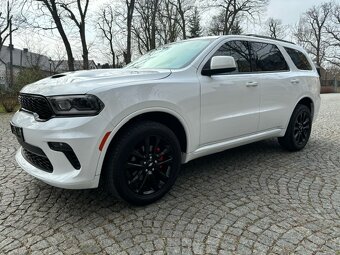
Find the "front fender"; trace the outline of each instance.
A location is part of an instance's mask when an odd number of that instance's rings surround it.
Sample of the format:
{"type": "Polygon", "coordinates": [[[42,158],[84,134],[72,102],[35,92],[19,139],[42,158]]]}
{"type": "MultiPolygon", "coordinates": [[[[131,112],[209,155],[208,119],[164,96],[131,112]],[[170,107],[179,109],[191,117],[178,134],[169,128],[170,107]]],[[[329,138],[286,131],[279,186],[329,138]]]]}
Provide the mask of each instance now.
{"type": "Polygon", "coordinates": [[[158,107],[154,106],[143,108],[138,110],[134,110],[139,106],[135,106],[125,110],[111,121],[110,126],[112,127],[112,131],[106,141],[99,158],[97,167],[96,171],[96,175],[100,175],[101,171],[104,161],[107,150],[118,131],[126,124],[131,120],[136,117],[140,115],[145,113],[158,112],[162,112],[167,113],[177,118],[180,122],[184,128],[186,135],[188,151],[193,147],[192,143],[193,139],[192,138],[192,134],[190,131],[189,125],[183,116],[176,111],[172,109],[163,107],[158,107]]]}

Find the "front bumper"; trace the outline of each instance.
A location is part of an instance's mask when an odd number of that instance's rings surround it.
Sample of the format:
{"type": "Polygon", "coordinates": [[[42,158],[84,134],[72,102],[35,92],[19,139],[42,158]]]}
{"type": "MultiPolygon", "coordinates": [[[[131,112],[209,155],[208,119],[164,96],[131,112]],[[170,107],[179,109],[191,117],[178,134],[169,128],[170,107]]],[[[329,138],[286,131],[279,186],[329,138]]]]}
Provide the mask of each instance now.
{"type": "Polygon", "coordinates": [[[43,171],[32,164],[23,154],[23,149],[21,146],[16,155],[16,159],[21,168],[33,176],[53,186],[70,189],[76,189],[97,188],[100,176],[97,170],[101,152],[99,149],[100,142],[105,133],[110,130],[109,122],[101,115],[89,117],[59,118],[54,118],[44,122],[37,122],[34,118],[32,114],[21,111],[19,111],[12,117],[12,122],[15,126],[22,127],[23,131],[23,135],[26,143],[39,148],[44,152],[54,168],[52,172],[43,171]],[[80,169],[76,169],[67,158],[63,152],[53,150],[49,147],[48,142],[58,142],[67,143],[73,150],[81,165],[80,169]]]}

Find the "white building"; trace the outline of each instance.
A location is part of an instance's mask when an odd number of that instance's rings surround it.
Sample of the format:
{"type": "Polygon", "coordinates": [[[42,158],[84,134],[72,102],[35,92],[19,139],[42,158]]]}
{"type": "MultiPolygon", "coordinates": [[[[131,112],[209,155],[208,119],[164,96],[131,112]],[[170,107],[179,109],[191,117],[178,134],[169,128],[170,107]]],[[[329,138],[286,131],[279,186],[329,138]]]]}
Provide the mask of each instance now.
{"type": "MultiPolygon", "coordinates": [[[[57,73],[68,72],[68,65],[67,60],[63,60],[57,61],[50,58],[44,55],[30,52],[26,48],[20,49],[13,48],[13,75],[14,81],[21,69],[30,68],[37,68],[41,70],[47,76],[57,73]]],[[[2,46],[0,53],[0,88],[8,88],[10,81],[10,47],[6,46],[2,46]]],[[[83,70],[83,60],[75,60],[74,63],[75,70],[83,70]]],[[[92,59],[89,62],[89,69],[98,69],[96,64],[92,59]]]]}
{"type": "MultiPolygon", "coordinates": [[[[13,73],[14,79],[21,70],[25,68],[34,68],[34,67],[38,68],[44,72],[46,72],[46,75],[50,74],[51,70],[50,66],[51,60],[47,56],[35,53],[29,52],[28,49],[22,49],[24,50],[13,48],[12,52],[13,56],[13,73]]],[[[8,87],[10,79],[10,47],[6,46],[2,46],[0,53],[0,87],[8,87]]]]}

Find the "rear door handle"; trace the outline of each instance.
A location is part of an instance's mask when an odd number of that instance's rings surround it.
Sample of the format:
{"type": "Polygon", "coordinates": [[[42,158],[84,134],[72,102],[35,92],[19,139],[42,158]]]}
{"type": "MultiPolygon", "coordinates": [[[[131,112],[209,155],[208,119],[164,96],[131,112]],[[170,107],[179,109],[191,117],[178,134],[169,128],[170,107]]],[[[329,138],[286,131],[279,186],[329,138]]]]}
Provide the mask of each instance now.
{"type": "Polygon", "coordinates": [[[291,80],[291,83],[294,84],[299,84],[300,80],[299,82],[299,79],[295,79],[291,80]]]}
{"type": "Polygon", "coordinates": [[[258,86],[258,82],[247,82],[246,85],[248,87],[257,87],[258,86]]]}

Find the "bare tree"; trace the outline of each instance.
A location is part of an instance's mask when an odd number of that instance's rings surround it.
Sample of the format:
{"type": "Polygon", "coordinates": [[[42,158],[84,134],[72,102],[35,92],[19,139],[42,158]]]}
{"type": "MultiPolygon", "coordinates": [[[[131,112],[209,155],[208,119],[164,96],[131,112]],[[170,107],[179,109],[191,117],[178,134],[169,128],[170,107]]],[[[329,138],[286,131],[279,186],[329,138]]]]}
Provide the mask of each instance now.
{"type": "Polygon", "coordinates": [[[241,18],[255,18],[255,15],[261,13],[267,5],[269,1],[267,0],[215,0],[208,6],[212,7],[216,7],[222,10],[223,14],[223,19],[219,19],[223,22],[223,28],[221,32],[225,35],[232,33],[232,29],[237,25],[241,18]]]}
{"type": "Polygon", "coordinates": [[[66,57],[65,50],[59,45],[55,45],[57,46],[53,49],[52,56],[53,60],[51,59],[52,60],[50,64],[51,64],[51,72],[53,73],[57,73],[59,69],[64,63],[65,57],[66,57]]]}
{"type": "Polygon", "coordinates": [[[325,58],[327,48],[329,47],[326,37],[326,23],[328,20],[331,12],[332,4],[330,3],[324,3],[318,6],[314,6],[305,13],[300,20],[298,28],[294,35],[297,39],[300,44],[304,45],[308,52],[315,57],[315,61],[317,65],[321,66],[325,58]]]}
{"type": "Polygon", "coordinates": [[[201,21],[200,15],[198,10],[197,7],[196,7],[194,11],[190,17],[189,20],[189,37],[191,38],[200,37],[202,33],[202,28],[200,23],[201,21]]]}
{"type": "Polygon", "coordinates": [[[186,28],[187,16],[189,9],[188,0],[141,0],[137,2],[135,7],[136,11],[133,24],[133,33],[136,40],[139,53],[141,54],[156,48],[156,46],[176,41],[179,37],[186,38],[186,28]]]}
{"type": "MultiPolygon", "coordinates": [[[[226,32],[225,27],[226,29],[225,22],[225,12],[226,11],[222,10],[217,15],[213,16],[212,21],[209,28],[208,27],[209,31],[208,33],[211,35],[222,35],[226,34],[226,32]]],[[[227,32],[227,34],[242,34],[242,29],[239,17],[235,17],[234,21],[233,21],[232,25],[228,25],[227,32]]]]}
{"type": "Polygon", "coordinates": [[[0,12],[0,50],[10,35],[10,33],[11,33],[18,29],[17,27],[12,29],[10,32],[10,25],[13,21],[12,7],[12,3],[10,3],[10,1],[5,2],[7,3],[2,3],[0,6],[1,7],[0,12]]]}
{"type": "Polygon", "coordinates": [[[181,19],[176,6],[171,3],[171,1],[163,1],[161,5],[159,6],[158,17],[159,27],[157,27],[157,33],[159,37],[158,42],[158,44],[165,44],[176,41],[176,40],[179,36],[182,29],[181,30],[180,22],[181,24],[180,19],[181,19]]]}
{"type": "Polygon", "coordinates": [[[62,21],[61,11],[60,9],[59,2],[55,0],[25,0],[24,3],[29,8],[27,9],[32,8],[32,4],[37,3],[36,10],[42,12],[43,15],[46,15],[50,17],[53,23],[54,24],[49,27],[41,26],[42,29],[57,29],[65,47],[66,53],[67,53],[68,63],[68,69],[71,71],[75,70],[74,69],[74,61],[72,49],[64,27],[62,21]]]}
{"type": "Polygon", "coordinates": [[[135,7],[136,11],[135,19],[133,25],[133,32],[137,40],[137,44],[139,52],[142,53],[155,49],[156,45],[157,20],[157,16],[159,9],[160,0],[141,0],[137,2],[135,7]]]}
{"type": "Polygon", "coordinates": [[[112,6],[108,6],[101,10],[99,17],[98,25],[103,35],[103,36],[107,41],[109,45],[111,57],[112,57],[112,67],[115,68],[116,56],[115,50],[114,47],[114,40],[116,32],[115,27],[114,29],[115,19],[115,15],[112,6]]]}
{"type": "Polygon", "coordinates": [[[286,32],[287,26],[285,26],[283,25],[281,20],[280,19],[270,18],[266,21],[267,30],[266,32],[270,37],[278,39],[282,39],[286,36],[286,32]]]}
{"type": "Polygon", "coordinates": [[[70,18],[75,24],[79,30],[79,33],[82,46],[83,70],[84,69],[86,70],[89,69],[89,56],[88,58],[89,53],[87,44],[86,39],[86,17],[88,9],[89,4],[89,0],[76,0],[74,1],[70,1],[61,3],[61,7],[68,13],[68,18],[70,18]],[[73,5],[76,5],[76,11],[72,9],[73,5]],[[84,6],[81,4],[84,3],[84,6]]]}
{"type": "MultiPolygon", "coordinates": [[[[110,1],[108,4],[114,12],[115,20],[115,24],[117,32],[115,41],[116,47],[121,52],[119,53],[123,58],[123,62],[118,65],[122,65],[124,61],[126,65],[131,62],[132,54],[132,46],[133,28],[133,24],[135,13],[135,6],[136,0],[118,0],[116,1],[110,1]]],[[[116,64],[117,62],[117,51],[116,53],[116,64]]]]}
{"type": "Polygon", "coordinates": [[[326,26],[326,30],[330,37],[330,46],[331,48],[330,53],[327,59],[330,63],[339,67],[340,67],[340,4],[337,4],[333,6],[329,22],[326,26]]]}
{"type": "Polygon", "coordinates": [[[187,16],[188,12],[192,9],[193,5],[191,2],[191,0],[171,0],[168,2],[176,7],[176,10],[180,18],[176,21],[180,27],[182,31],[182,38],[185,39],[187,38],[186,28],[186,24],[188,21],[187,16]]]}

